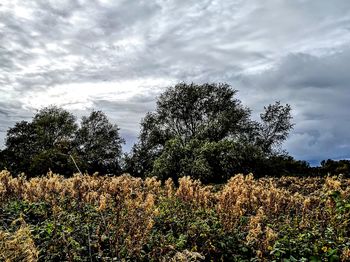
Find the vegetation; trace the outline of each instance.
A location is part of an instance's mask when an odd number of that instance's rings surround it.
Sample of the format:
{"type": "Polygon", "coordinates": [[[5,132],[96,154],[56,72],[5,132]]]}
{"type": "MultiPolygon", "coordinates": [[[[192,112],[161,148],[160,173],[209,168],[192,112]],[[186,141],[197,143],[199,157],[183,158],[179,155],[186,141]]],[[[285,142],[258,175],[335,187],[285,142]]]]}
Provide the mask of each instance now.
{"type": "Polygon", "coordinates": [[[142,121],[139,138],[129,153],[123,156],[122,147],[124,140],[120,137],[118,126],[111,123],[102,111],[93,111],[78,123],[75,116],[64,109],[52,106],[39,110],[30,122],[20,121],[7,131],[5,150],[0,150],[0,169],[6,169],[18,176],[23,172],[29,177],[40,176],[51,170],[69,177],[75,172],[80,171],[89,173],[112,174],[128,173],[134,176],[145,178],[155,176],[164,181],[168,178],[172,178],[176,184],[179,177],[190,176],[195,179],[199,179],[204,183],[224,183],[235,173],[254,173],[256,177],[292,175],[305,175],[350,174],[350,165],[348,160],[335,161],[331,160],[323,161],[319,168],[311,168],[307,162],[295,160],[280,148],[293,126],[290,106],[276,102],[267,106],[260,115],[260,121],[253,121],[250,117],[250,109],[243,106],[235,96],[237,92],[226,84],[191,84],[181,83],[167,89],[158,97],[156,111],[148,113],[142,121]]]}
{"type": "Polygon", "coordinates": [[[182,83],[169,88],[158,98],[155,112],[149,112],[142,121],[139,138],[129,154],[122,157],[122,139],[117,125],[111,123],[102,111],[93,111],[79,123],[74,115],[61,108],[50,106],[37,112],[31,122],[23,121],[8,130],[5,149],[0,151],[0,169],[7,169],[0,173],[0,261],[285,261],[350,261],[350,160],[323,160],[320,167],[312,168],[307,162],[295,160],[280,148],[293,126],[290,106],[277,102],[264,108],[259,121],[252,121],[249,111],[235,96],[237,91],[225,84],[207,84],[199,85],[182,83]],[[99,176],[103,174],[118,174],[124,171],[134,176],[99,176]],[[340,174],[331,178],[329,174],[340,174]],[[71,175],[78,170],[79,174],[71,175]]]}
{"type": "Polygon", "coordinates": [[[92,111],[89,117],[83,117],[82,122],[79,128],[75,116],[63,109],[55,106],[50,106],[37,112],[31,122],[21,121],[8,130],[6,140],[6,148],[2,151],[1,168],[6,168],[15,174],[19,174],[24,171],[28,176],[37,176],[45,174],[50,170],[69,176],[77,171],[76,162],[83,171],[93,172],[98,171],[103,174],[120,172],[121,145],[123,142],[119,135],[119,128],[115,125],[111,124],[104,113],[100,111],[92,111]],[[72,160],[75,159],[76,163],[72,160]]]}
{"type": "Polygon", "coordinates": [[[283,106],[279,102],[269,105],[261,115],[261,122],[257,122],[250,119],[250,110],[242,106],[240,101],[235,96],[237,92],[226,84],[207,84],[199,85],[182,83],[169,88],[158,98],[156,112],[148,113],[141,123],[141,131],[138,143],[136,143],[131,153],[126,159],[126,171],[133,175],[142,177],[155,176],[164,180],[168,178],[175,179],[187,175],[200,179],[206,183],[221,183],[225,181],[235,173],[246,173],[253,172],[257,175],[263,175],[259,170],[265,170],[264,165],[269,162],[269,158],[282,155],[278,150],[278,146],[286,139],[293,125],[291,122],[290,105],[283,106]]]}
{"type": "Polygon", "coordinates": [[[115,177],[78,175],[68,178],[50,173],[46,176],[39,178],[12,177],[8,171],[1,171],[0,176],[0,261],[218,261],[348,261],[350,257],[350,237],[348,223],[350,216],[350,180],[340,177],[310,178],[299,178],[291,177],[254,179],[252,175],[245,176],[239,175],[232,177],[225,185],[205,186],[198,181],[183,176],[180,180],[177,188],[170,178],[163,184],[155,178],[148,178],[144,180],[126,175],[115,177]]]}
{"type": "Polygon", "coordinates": [[[322,160],[321,162],[321,166],[315,168],[315,172],[319,174],[325,175],[330,174],[340,174],[350,177],[350,160],[339,160],[337,161],[329,159],[327,160],[322,160]]]}

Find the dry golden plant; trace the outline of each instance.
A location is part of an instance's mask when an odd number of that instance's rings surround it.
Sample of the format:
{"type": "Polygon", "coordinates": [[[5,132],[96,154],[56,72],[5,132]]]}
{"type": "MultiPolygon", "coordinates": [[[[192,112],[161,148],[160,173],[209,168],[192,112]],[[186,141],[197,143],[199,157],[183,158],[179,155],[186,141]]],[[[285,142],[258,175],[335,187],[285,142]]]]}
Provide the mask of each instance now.
{"type": "MultiPolygon", "coordinates": [[[[100,214],[102,222],[106,219],[104,214],[115,214],[115,218],[111,217],[114,222],[105,222],[106,230],[113,230],[118,237],[114,237],[113,244],[116,251],[121,244],[126,247],[129,253],[138,257],[154,225],[154,220],[159,211],[157,205],[164,198],[176,199],[191,204],[194,209],[213,209],[227,232],[233,232],[239,225],[247,234],[244,240],[246,244],[254,248],[257,257],[262,257],[269,253],[278,236],[278,229],[271,225],[289,224],[293,220],[299,230],[310,229],[316,224],[322,228],[326,228],[328,224],[336,225],[340,223],[336,215],[336,200],[330,196],[335,192],[343,199],[350,199],[350,179],[339,177],[313,178],[299,178],[291,177],[254,179],[253,175],[236,175],[218,190],[211,186],[202,185],[200,181],[185,177],[180,178],[178,188],[170,178],[163,184],[155,178],[140,179],[125,175],[114,177],[75,174],[73,177],[67,178],[51,172],[46,176],[28,179],[24,176],[14,177],[7,171],[1,171],[0,176],[0,201],[4,203],[11,200],[23,200],[30,203],[43,202],[51,204],[53,215],[60,213],[65,206],[73,201],[90,205],[100,214]]],[[[18,247],[22,254],[34,261],[38,256],[28,228],[24,225],[14,234],[0,230],[0,242],[1,260],[14,259],[13,246],[18,247]]],[[[189,254],[179,252],[172,261],[180,261],[189,254]]],[[[341,258],[345,261],[349,258],[349,249],[343,249],[341,258]]]]}
{"type": "Polygon", "coordinates": [[[341,256],[341,260],[342,262],[349,261],[350,261],[350,250],[349,248],[345,248],[347,249],[344,249],[341,256]]]}
{"type": "Polygon", "coordinates": [[[170,261],[171,262],[196,262],[205,260],[205,257],[202,255],[200,253],[186,250],[185,250],[181,252],[177,252],[173,257],[169,259],[169,258],[164,259],[163,261],[166,262],[170,261]]]}
{"type": "Polygon", "coordinates": [[[19,229],[15,233],[10,232],[0,231],[0,261],[10,262],[15,261],[31,262],[38,261],[38,255],[39,253],[35,246],[34,242],[32,238],[30,230],[23,220],[13,222],[20,222],[21,224],[19,229]]]}
{"type": "Polygon", "coordinates": [[[177,190],[176,191],[175,196],[182,200],[186,202],[190,202],[200,206],[204,208],[212,206],[215,202],[216,197],[215,194],[213,194],[211,186],[203,186],[200,181],[196,180],[192,180],[190,177],[186,176],[179,179],[179,186],[177,190]]]}

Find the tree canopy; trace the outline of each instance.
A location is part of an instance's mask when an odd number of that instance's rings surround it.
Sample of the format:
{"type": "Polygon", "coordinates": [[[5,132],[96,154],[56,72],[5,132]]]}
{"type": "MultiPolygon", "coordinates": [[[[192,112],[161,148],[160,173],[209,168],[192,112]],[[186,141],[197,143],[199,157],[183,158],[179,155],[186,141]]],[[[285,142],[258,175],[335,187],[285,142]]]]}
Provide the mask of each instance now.
{"type": "Polygon", "coordinates": [[[54,106],[44,108],[36,113],[31,121],[20,121],[7,131],[6,148],[0,152],[0,164],[16,174],[23,172],[30,176],[41,175],[51,170],[68,176],[77,171],[77,165],[83,172],[107,174],[116,174],[123,171],[139,177],[154,176],[165,180],[170,177],[176,181],[180,176],[189,175],[206,183],[220,183],[237,173],[253,173],[258,176],[267,174],[272,175],[284,174],[290,170],[299,173],[310,168],[306,162],[296,161],[280,148],[281,144],[285,141],[293,127],[291,112],[289,104],[283,105],[278,101],[265,107],[258,121],[251,119],[251,110],[243,105],[237,97],[237,91],[227,84],[216,83],[194,84],[179,83],[166,89],[157,99],[156,108],[153,112],[148,112],[141,122],[141,130],[137,141],[130,152],[122,158],[122,145],[125,141],[120,137],[118,125],[111,123],[103,111],[92,111],[89,116],[83,116],[79,124],[74,115],[64,109],[54,106]]]}
{"type": "Polygon", "coordinates": [[[110,123],[106,115],[100,111],[92,111],[90,116],[82,118],[81,126],[76,135],[75,141],[77,146],[77,151],[84,169],[90,173],[98,171],[105,174],[107,173],[120,172],[121,169],[120,164],[120,158],[122,154],[122,148],[121,146],[124,141],[119,135],[119,127],[110,123]]]}
{"type": "Polygon", "coordinates": [[[264,112],[260,114],[261,122],[259,127],[259,131],[260,130],[257,143],[261,146],[264,152],[268,153],[272,152],[274,148],[278,147],[288,136],[289,132],[295,124],[291,123],[292,118],[291,113],[291,108],[288,104],[283,107],[278,100],[275,104],[271,104],[264,108],[264,112]]]}
{"type": "Polygon", "coordinates": [[[242,106],[239,100],[234,97],[237,91],[232,89],[226,84],[207,84],[201,85],[181,83],[165,91],[158,99],[156,113],[147,117],[155,117],[157,125],[155,127],[171,137],[177,137],[184,143],[194,138],[212,141],[219,141],[226,137],[233,137],[241,133],[246,126],[250,111],[242,106]]]}
{"type": "Polygon", "coordinates": [[[6,138],[6,147],[5,152],[8,165],[7,168],[16,173],[22,172],[39,175],[47,172],[50,168],[56,171],[64,174],[70,171],[73,172],[73,167],[70,163],[68,157],[72,149],[72,142],[78,127],[75,121],[75,117],[69,112],[57,107],[53,106],[38,111],[31,122],[23,121],[16,123],[14,127],[8,130],[6,138]]]}
{"type": "Polygon", "coordinates": [[[221,181],[238,172],[258,172],[257,167],[273,155],[278,154],[276,149],[287,137],[289,132],[293,126],[291,122],[291,109],[289,105],[282,106],[280,102],[267,106],[261,116],[261,122],[251,121],[249,108],[243,106],[236,97],[237,91],[226,84],[204,84],[202,85],[181,83],[167,89],[158,99],[155,112],[148,113],[141,123],[141,130],[138,141],[133,148],[126,160],[126,170],[135,175],[142,176],[154,175],[165,179],[169,177],[176,177],[187,174],[208,182],[221,181]]]}
{"type": "Polygon", "coordinates": [[[39,110],[34,116],[31,122],[23,121],[16,123],[14,127],[10,128],[7,133],[6,140],[6,149],[2,152],[3,158],[3,165],[11,171],[17,174],[23,172],[30,176],[32,176],[44,174],[50,170],[65,175],[70,175],[78,171],[72,159],[76,159],[76,161],[83,171],[106,173],[120,171],[119,163],[121,154],[121,145],[123,142],[119,135],[119,130],[116,125],[112,125],[104,114],[99,111],[93,111],[89,117],[83,117],[81,127],[76,122],[76,117],[69,112],[61,108],[55,106],[51,106],[39,110]]]}

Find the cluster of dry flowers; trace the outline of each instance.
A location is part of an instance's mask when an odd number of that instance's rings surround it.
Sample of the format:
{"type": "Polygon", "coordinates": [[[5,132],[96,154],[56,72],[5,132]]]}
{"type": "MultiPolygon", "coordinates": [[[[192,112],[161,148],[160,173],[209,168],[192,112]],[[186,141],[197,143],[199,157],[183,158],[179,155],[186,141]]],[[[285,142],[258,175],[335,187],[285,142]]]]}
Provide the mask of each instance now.
{"type": "MultiPolygon", "coordinates": [[[[158,213],[157,203],[163,198],[175,198],[205,209],[215,209],[225,230],[232,231],[236,228],[242,217],[248,217],[246,242],[255,248],[257,256],[263,258],[270,250],[277,237],[278,229],[273,227],[275,221],[281,224],[292,223],[293,218],[299,217],[297,228],[306,228],[316,220],[320,225],[330,223],[334,220],[335,212],[335,201],[329,197],[330,192],[338,191],[342,199],[350,199],[350,179],[336,177],[312,178],[295,178],[291,177],[254,179],[252,175],[237,175],[231,178],[226,184],[221,186],[203,185],[199,182],[188,177],[184,177],[179,180],[179,185],[175,186],[172,180],[168,180],[163,183],[155,178],[148,178],[144,180],[126,175],[115,177],[92,175],[78,175],[68,178],[51,173],[44,177],[27,179],[23,176],[13,178],[8,171],[1,171],[0,176],[0,202],[5,202],[11,199],[19,199],[31,202],[45,201],[59,211],[62,199],[75,199],[79,202],[90,204],[100,211],[108,209],[116,210],[121,207],[128,209],[128,215],[124,218],[125,226],[119,230],[127,233],[130,237],[126,240],[128,248],[134,252],[140,252],[146,238],[154,224],[154,218],[158,213]]],[[[34,262],[38,255],[26,224],[24,220],[16,234],[12,235],[4,231],[0,231],[0,258],[7,252],[10,261],[16,260],[16,256],[23,256],[30,257],[34,262]]],[[[350,260],[350,250],[345,248],[342,252],[341,258],[344,262],[350,260]]]]}

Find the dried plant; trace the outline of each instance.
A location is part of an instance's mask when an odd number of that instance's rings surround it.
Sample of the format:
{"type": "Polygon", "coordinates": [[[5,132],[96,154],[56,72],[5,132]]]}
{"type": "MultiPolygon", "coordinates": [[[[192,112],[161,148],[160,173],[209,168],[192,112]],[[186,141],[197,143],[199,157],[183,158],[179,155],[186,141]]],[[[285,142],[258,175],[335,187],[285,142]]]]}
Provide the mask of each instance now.
{"type": "Polygon", "coordinates": [[[350,239],[348,225],[350,218],[350,180],[342,177],[325,177],[299,178],[291,177],[254,179],[253,175],[235,175],[226,184],[219,186],[207,186],[189,177],[182,177],[177,188],[171,178],[163,184],[155,178],[148,178],[144,180],[126,175],[115,177],[81,174],[68,178],[50,172],[46,176],[28,179],[24,176],[14,177],[7,171],[1,171],[0,176],[0,218],[3,222],[0,226],[0,261],[35,261],[49,255],[51,260],[84,261],[86,255],[89,261],[107,261],[111,259],[152,260],[159,261],[163,258],[173,261],[195,261],[220,255],[225,261],[225,255],[237,257],[237,260],[253,256],[262,260],[282,259],[297,254],[308,259],[312,256],[318,256],[322,258],[336,256],[343,261],[349,260],[350,239]],[[11,223],[23,215],[24,219],[18,228],[11,223]]]}
{"type": "Polygon", "coordinates": [[[21,224],[18,230],[14,232],[8,232],[0,230],[0,261],[4,261],[8,262],[15,261],[20,261],[33,262],[38,260],[38,255],[39,253],[35,245],[29,228],[22,219],[14,222],[20,222],[21,224]]]}

